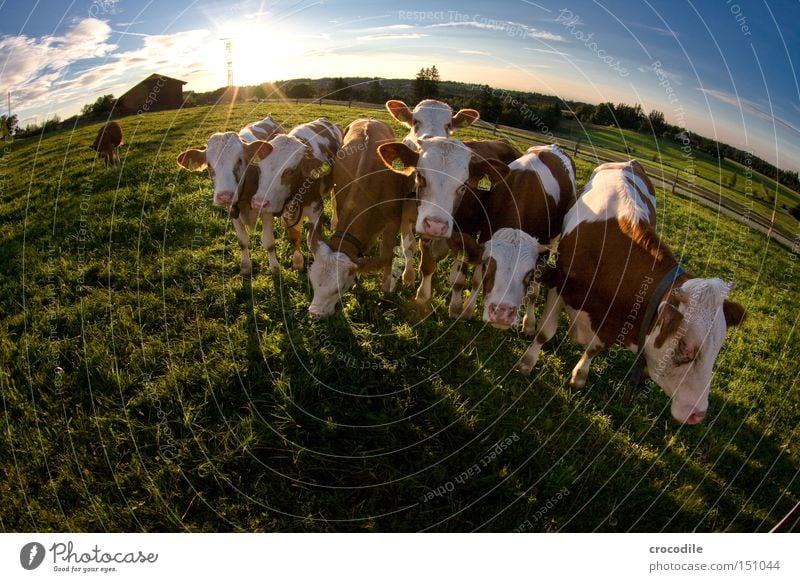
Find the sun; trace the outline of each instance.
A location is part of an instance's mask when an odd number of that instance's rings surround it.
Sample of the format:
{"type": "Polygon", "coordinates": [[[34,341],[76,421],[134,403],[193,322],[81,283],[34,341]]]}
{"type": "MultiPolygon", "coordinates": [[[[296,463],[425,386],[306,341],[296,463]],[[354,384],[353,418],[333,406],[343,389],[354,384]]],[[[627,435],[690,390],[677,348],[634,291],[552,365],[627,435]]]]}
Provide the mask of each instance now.
{"type": "Polygon", "coordinates": [[[234,84],[240,86],[258,84],[290,76],[297,76],[297,68],[307,47],[298,37],[282,26],[280,30],[265,23],[233,21],[219,25],[217,32],[218,44],[218,60],[224,80],[227,76],[227,64],[230,59],[232,64],[234,84]]]}

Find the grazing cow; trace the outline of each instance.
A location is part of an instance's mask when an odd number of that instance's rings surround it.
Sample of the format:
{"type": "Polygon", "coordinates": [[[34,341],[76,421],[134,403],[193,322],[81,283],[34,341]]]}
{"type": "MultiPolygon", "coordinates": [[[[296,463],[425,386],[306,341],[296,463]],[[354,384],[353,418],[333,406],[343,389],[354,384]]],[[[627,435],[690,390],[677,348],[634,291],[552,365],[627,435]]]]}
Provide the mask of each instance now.
{"type": "MultiPolygon", "coordinates": [[[[485,295],[483,319],[496,327],[505,328],[516,325],[519,305],[524,303],[526,311],[523,321],[523,334],[533,337],[535,325],[534,305],[539,294],[539,283],[532,278],[535,265],[530,267],[530,258],[537,258],[547,247],[540,243],[554,243],[560,234],[564,217],[575,202],[576,196],[574,164],[556,145],[528,148],[526,154],[510,163],[508,173],[501,179],[495,179],[478,216],[484,216],[487,223],[482,232],[485,238],[491,238],[482,249],[471,250],[468,255],[481,261],[475,271],[470,299],[461,316],[468,319],[472,316],[482,281],[485,295]],[[497,239],[499,229],[520,230],[516,233],[505,232],[497,239]]],[[[466,271],[453,279],[454,291],[459,293],[454,308],[456,313],[461,304],[460,289],[466,280],[466,271]]],[[[464,233],[463,220],[460,207],[455,218],[464,233]]],[[[467,231],[470,237],[475,238],[476,233],[467,231]]]]}
{"type": "Polygon", "coordinates": [[[671,414],[680,423],[695,424],[703,419],[707,411],[712,369],[724,339],[727,327],[739,325],[744,317],[744,307],[725,298],[734,286],[717,278],[696,278],[681,271],[672,253],[656,234],[656,199],[651,183],[638,161],[604,164],[595,169],[581,196],[565,217],[556,265],[536,338],[517,365],[519,371],[528,374],[537,362],[542,345],[555,334],[560,311],[565,309],[571,320],[570,337],[587,348],[572,373],[571,384],[579,389],[585,385],[591,361],[600,350],[616,344],[641,353],[649,375],[671,399],[671,414]]]}
{"type": "MultiPolygon", "coordinates": [[[[285,135],[278,135],[269,141],[256,141],[246,145],[245,149],[255,157],[260,169],[259,183],[257,191],[250,201],[252,207],[263,213],[278,214],[283,213],[294,248],[292,264],[295,269],[302,269],[304,261],[300,246],[300,223],[303,217],[307,217],[311,224],[310,234],[316,229],[322,214],[323,197],[334,188],[332,170],[337,153],[342,143],[342,132],[337,126],[325,118],[320,118],[314,121],[297,126],[285,135]]],[[[274,248],[274,239],[268,238],[263,242],[268,250],[274,248]]]]}
{"type": "MultiPolygon", "coordinates": [[[[209,137],[205,150],[191,149],[182,152],[176,160],[180,167],[192,171],[201,171],[207,167],[214,186],[213,204],[217,206],[227,206],[242,252],[240,263],[240,272],[244,277],[251,274],[252,264],[249,255],[249,230],[253,230],[259,215],[259,211],[251,211],[250,202],[258,183],[258,167],[248,167],[252,152],[248,158],[245,149],[246,144],[256,141],[256,137],[270,137],[284,132],[282,128],[268,115],[264,120],[249,124],[241,129],[239,133],[231,132],[214,133],[209,137]]],[[[262,216],[262,241],[273,240],[273,216],[262,216]]],[[[280,270],[273,243],[272,248],[268,248],[270,268],[274,271],[280,270]]]]}
{"type": "Polygon", "coordinates": [[[315,292],[308,312],[315,318],[331,315],[334,311],[338,298],[355,283],[356,273],[383,268],[383,291],[392,291],[396,282],[392,275],[393,251],[399,229],[410,232],[416,205],[406,196],[412,184],[411,169],[405,174],[393,172],[386,168],[375,149],[381,144],[392,141],[396,138],[387,123],[373,119],[358,119],[347,127],[341,149],[336,154],[337,162],[333,170],[336,192],[334,197],[335,211],[335,230],[326,243],[318,239],[318,229],[313,232],[312,247],[314,258],[309,270],[309,278],[315,292]],[[368,259],[365,255],[379,235],[382,239],[378,257],[368,259]]]}
{"type": "Polygon", "coordinates": [[[450,106],[443,102],[431,99],[425,99],[418,104],[412,112],[403,101],[393,100],[387,101],[385,105],[390,114],[399,122],[410,129],[403,141],[409,148],[416,149],[420,139],[432,137],[448,137],[453,131],[470,125],[479,119],[479,113],[473,109],[461,109],[454,115],[450,106]]]}
{"type": "Polygon", "coordinates": [[[99,129],[94,141],[90,148],[103,158],[106,170],[110,166],[116,171],[119,160],[119,148],[122,144],[123,137],[121,128],[117,122],[113,121],[109,121],[104,126],[99,129]]]}

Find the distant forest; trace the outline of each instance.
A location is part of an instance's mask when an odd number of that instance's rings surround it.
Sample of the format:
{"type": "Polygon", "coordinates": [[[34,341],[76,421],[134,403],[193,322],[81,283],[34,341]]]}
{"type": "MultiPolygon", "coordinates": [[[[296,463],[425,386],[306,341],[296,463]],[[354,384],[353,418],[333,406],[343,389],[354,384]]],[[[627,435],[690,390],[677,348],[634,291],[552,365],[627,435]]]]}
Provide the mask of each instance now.
{"type": "MultiPolygon", "coordinates": [[[[420,69],[414,80],[358,77],[351,78],[293,79],[240,87],[223,87],[207,92],[185,92],[185,107],[222,103],[254,101],[269,99],[326,100],[380,104],[390,99],[400,99],[412,106],[424,98],[436,98],[447,102],[454,108],[476,108],[484,121],[550,134],[557,130],[561,119],[576,119],[583,122],[632,130],[668,139],[682,139],[696,149],[719,159],[727,158],[743,164],[749,163],[755,171],[772,178],[795,191],[800,192],[800,179],[797,172],[779,169],[767,161],[727,144],[695,134],[683,128],[667,123],[662,112],[653,110],[646,114],[639,105],[604,103],[596,105],[566,100],[534,92],[511,91],[480,84],[470,84],[441,80],[439,71],[435,66],[420,69]]],[[[24,128],[16,127],[16,116],[0,116],[0,127],[4,133],[22,137],[86,121],[113,117],[114,95],[103,95],[93,103],[84,105],[80,114],[63,120],[56,118],[48,120],[42,125],[31,125],[24,128]]]]}

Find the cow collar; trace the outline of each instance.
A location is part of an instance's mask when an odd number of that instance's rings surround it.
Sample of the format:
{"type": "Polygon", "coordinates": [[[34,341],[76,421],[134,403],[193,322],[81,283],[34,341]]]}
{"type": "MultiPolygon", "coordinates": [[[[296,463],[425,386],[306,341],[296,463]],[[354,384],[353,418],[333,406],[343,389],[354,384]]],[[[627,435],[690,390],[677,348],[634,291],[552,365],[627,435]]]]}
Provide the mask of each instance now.
{"type": "Polygon", "coordinates": [[[630,372],[630,377],[623,396],[623,404],[628,405],[631,403],[633,392],[638,386],[641,380],[646,362],[644,355],[644,347],[648,331],[652,323],[655,314],[667,289],[674,284],[679,277],[685,273],[682,267],[677,263],[660,281],[649,301],[639,330],[636,356],[630,372]]]}
{"type": "Polygon", "coordinates": [[[353,258],[364,257],[364,252],[363,254],[364,249],[362,243],[353,235],[346,231],[341,231],[337,230],[331,235],[330,240],[337,238],[341,241],[345,241],[354,247],[357,253],[356,257],[351,257],[353,258]]]}

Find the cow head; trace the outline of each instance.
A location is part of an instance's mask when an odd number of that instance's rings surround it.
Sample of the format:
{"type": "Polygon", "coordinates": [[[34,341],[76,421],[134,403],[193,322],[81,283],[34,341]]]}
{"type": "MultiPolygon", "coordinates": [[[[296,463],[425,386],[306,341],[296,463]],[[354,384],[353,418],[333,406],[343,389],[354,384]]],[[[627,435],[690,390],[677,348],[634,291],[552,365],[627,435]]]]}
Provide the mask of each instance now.
{"type": "Polygon", "coordinates": [[[386,101],[386,108],[394,118],[411,130],[403,141],[410,147],[415,147],[419,140],[432,137],[447,137],[455,130],[470,125],[479,119],[479,113],[473,109],[460,109],[454,117],[451,107],[442,101],[427,99],[422,101],[411,111],[404,102],[396,100],[386,101]]]}
{"type": "Polygon", "coordinates": [[[713,366],[721,348],[728,327],[738,325],[743,321],[745,313],[742,306],[725,298],[733,286],[717,278],[709,279],[696,278],[688,280],[678,287],[659,305],[657,319],[645,342],[645,355],[649,375],[671,399],[671,413],[678,422],[689,424],[699,423],[706,415],[713,366]]]}
{"type": "Polygon", "coordinates": [[[324,162],[314,157],[311,148],[301,140],[293,136],[280,134],[268,142],[256,141],[245,146],[246,156],[250,157],[258,163],[260,170],[259,184],[256,192],[251,199],[251,207],[275,214],[281,212],[289,198],[290,194],[301,189],[307,181],[307,186],[320,177],[319,173],[324,162]]]}
{"type": "Polygon", "coordinates": [[[214,185],[214,193],[213,204],[219,206],[228,206],[236,202],[238,195],[238,186],[243,176],[246,164],[244,144],[235,132],[215,133],[210,137],[205,150],[190,149],[183,152],[177,157],[177,162],[180,167],[192,171],[200,171],[207,168],[214,185]]]}
{"type": "Polygon", "coordinates": [[[454,215],[467,188],[474,190],[479,189],[479,182],[486,181],[490,184],[504,179],[510,171],[507,165],[496,159],[481,159],[460,141],[449,138],[435,137],[419,141],[419,153],[400,142],[385,143],[378,147],[378,152],[387,167],[398,173],[409,176],[416,170],[416,189],[419,205],[415,229],[424,238],[449,238],[453,235],[454,215]]]}
{"type": "Polygon", "coordinates": [[[341,251],[334,251],[327,243],[312,238],[311,245],[314,259],[309,268],[308,274],[313,290],[313,298],[308,310],[310,315],[314,318],[320,318],[332,315],[335,311],[336,305],[344,293],[355,285],[356,275],[361,272],[374,270],[385,267],[386,261],[379,258],[368,258],[360,257],[354,260],[341,251]]]}
{"type": "Polygon", "coordinates": [[[537,239],[518,229],[505,228],[497,230],[490,240],[484,245],[480,264],[476,269],[474,276],[476,282],[482,280],[484,295],[484,306],[483,319],[495,328],[506,329],[515,326],[518,320],[519,308],[533,279],[539,256],[550,247],[539,243],[537,239]]]}

